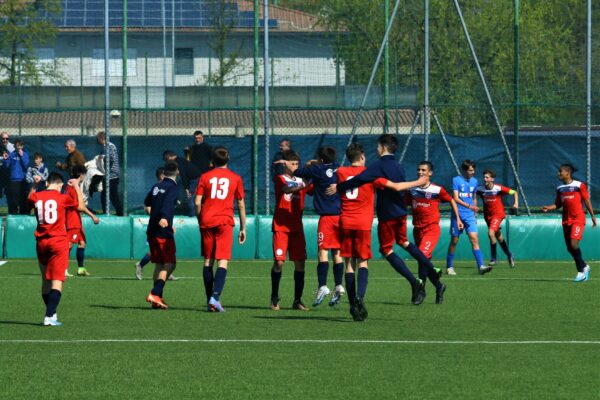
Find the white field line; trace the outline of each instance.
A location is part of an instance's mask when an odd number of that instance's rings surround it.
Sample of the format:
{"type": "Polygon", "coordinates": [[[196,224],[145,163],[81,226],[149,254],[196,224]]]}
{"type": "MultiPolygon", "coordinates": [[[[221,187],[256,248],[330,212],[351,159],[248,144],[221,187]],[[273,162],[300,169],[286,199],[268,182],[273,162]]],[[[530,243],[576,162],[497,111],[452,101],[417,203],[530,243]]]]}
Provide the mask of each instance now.
{"type": "Polygon", "coordinates": [[[71,339],[60,339],[56,340],[46,339],[8,339],[4,340],[0,339],[0,343],[5,344],[44,344],[48,343],[59,344],[116,343],[216,343],[229,343],[234,344],[238,343],[251,344],[367,344],[412,345],[527,345],[600,345],[600,340],[569,341],[553,340],[524,340],[520,341],[480,340],[469,341],[459,340],[375,340],[331,339],[71,339]]]}

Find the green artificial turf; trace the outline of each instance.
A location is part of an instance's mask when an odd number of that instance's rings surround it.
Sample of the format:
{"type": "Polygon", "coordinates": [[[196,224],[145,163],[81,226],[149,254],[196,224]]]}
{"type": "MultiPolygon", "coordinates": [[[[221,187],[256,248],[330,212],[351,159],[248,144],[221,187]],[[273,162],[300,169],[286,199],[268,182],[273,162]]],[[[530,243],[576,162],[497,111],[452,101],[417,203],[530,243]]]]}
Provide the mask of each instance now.
{"type": "MultiPolygon", "coordinates": [[[[151,265],[147,265],[143,282],[134,279],[133,261],[88,260],[87,266],[92,276],[67,280],[58,313],[63,327],[41,327],[44,309],[39,293],[40,276],[34,261],[11,260],[0,268],[2,284],[0,291],[0,398],[99,398],[176,399],[180,398],[325,399],[480,399],[487,398],[522,399],[600,399],[600,265],[592,264],[591,281],[579,285],[570,281],[576,272],[572,263],[519,263],[514,270],[501,263],[488,276],[478,276],[472,263],[458,263],[456,277],[443,276],[448,288],[444,305],[434,305],[435,292],[430,284],[424,305],[410,305],[409,285],[384,262],[372,262],[366,302],[370,317],[364,322],[352,322],[346,298],[336,308],[324,304],[308,312],[292,310],[293,276],[291,265],[286,264],[280,290],[282,311],[270,311],[270,262],[232,261],[222,299],[226,314],[206,313],[201,264],[197,261],[181,261],[175,274],[182,279],[167,283],[164,296],[170,310],[152,310],[144,300],[151,287],[151,265]]],[[[304,303],[310,306],[316,287],[315,262],[308,262],[304,303]]]]}

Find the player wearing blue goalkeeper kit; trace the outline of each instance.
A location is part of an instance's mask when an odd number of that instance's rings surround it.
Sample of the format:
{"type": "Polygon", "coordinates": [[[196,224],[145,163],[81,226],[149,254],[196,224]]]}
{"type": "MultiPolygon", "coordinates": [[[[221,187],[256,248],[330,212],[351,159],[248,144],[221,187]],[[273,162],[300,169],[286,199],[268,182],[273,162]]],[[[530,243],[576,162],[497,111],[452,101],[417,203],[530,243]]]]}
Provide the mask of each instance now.
{"type": "Polygon", "coordinates": [[[456,275],[453,265],[455,250],[462,232],[466,231],[472,246],[474,256],[476,260],[478,271],[482,275],[492,270],[492,266],[484,266],[484,260],[479,245],[477,227],[477,213],[479,209],[477,205],[476,193],[478,182],[475,176],[475,163],[470,160],[464,160],[461,165],[462,174],[453,178],[453,197],[457,205],[460,218],[464,225],[464,229],[459,229],[455,215],[451,214],[451,225],[450,229],[451,239],[448,250],[447,257],[447,273],[450,275],[456,275]]]}

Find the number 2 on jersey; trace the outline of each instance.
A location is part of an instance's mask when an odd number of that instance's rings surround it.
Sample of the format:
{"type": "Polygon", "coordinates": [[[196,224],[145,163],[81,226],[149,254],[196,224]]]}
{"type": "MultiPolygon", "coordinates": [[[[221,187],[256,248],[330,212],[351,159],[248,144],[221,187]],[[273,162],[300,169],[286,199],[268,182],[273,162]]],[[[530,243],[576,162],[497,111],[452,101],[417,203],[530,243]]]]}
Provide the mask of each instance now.
{"type": "Polygon", "coordinates": [[[45,202],[38,200],[35,204],[37,214],[38,218],[39,224],[52,224],[56,222],[58,218],[58,210],[57,201],[50,199],[45,202]]]}
{"type": "Polygon", "coordinates": [[[211,199],[215,199],[215,198],[223,200],[227,198],[229,186],[229,178],[220,178],[214,177],[209,180],[209,182],[211,185],[211,196],[210,194],[211,199]]]}

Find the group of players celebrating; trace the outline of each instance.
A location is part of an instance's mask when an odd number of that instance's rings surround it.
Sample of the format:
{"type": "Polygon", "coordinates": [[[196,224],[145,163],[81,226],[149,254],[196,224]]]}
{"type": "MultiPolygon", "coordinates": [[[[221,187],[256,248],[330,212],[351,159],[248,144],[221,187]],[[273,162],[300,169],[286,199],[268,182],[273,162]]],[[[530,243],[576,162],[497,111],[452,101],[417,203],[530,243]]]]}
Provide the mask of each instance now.
{"type": "MultiPolygon", "coordinates": [[[[345,151],[351,166],[339,166],[334,148],[326,146],[318,148],[316,159],[301,167],[299,155],[292,150],[284,151],[282,159],[283,173],[274,177],[276,206],[272,221],[274,262],[271,271],[272,286],[270,304],[271,310],[280,311],[280,282],[286,257],[294,262],[294,299],[291,308],[303,311],[310,310],[302,301],[305,278],[306,246],[302,218],[306,194],[313,195],[315,212],[320,215],[317,231],[318,257],[317,271],[318,287],[312,307],[317,307],[330,295],[329,305],[334,306],[347,293],[352,319],[363,322],[368,316],[365,300],[368,284],[368,261],[372,258],[371,231],[375,209],[378,217],[377,231],[381,252],[392,267],[408,281],[412,289],[411,302],[419,306],[426,298],[425,284],[428,279],[435,288],[435,304],[442,304],[447,286],[441,282],[442,270],[432,265],[431,258],[440,236],[440,202],[451,203],[451,240],[448,250],[446,268],[448,275],[456,275],[453,265],[454,251],[461,233],[466,231],[472,246],[478,272],[483,275],[491,271],[496,262],[496,247],[499,242],[512,268],[516,263],[502,235],[500,227],[505,216],[502,195],[514,196],[513,208],[518,208],[518,192],[494,182],[495,174],[493,170],[484,170],[484,184],[479,186],[475,174],[475,163],[469,160],[461,162],[462,175],[452,179],[452,196],[441,186],[430,181],[435,168],[429,160],[418,163],[416,180],[407,182],[403,166],[393,157],[399,145],[395,135],[383,134],[377,140],[377,160],[367,167],[364,149],[359,143],[353,143],[345,151]],[[477,237],[477,194],[483,199],[483,211],[491,247],[491,261],[485,265],[477,237]],[[394,249],[395,242],[418,262],[418,275],[414,275],[394,249]],[[407,207],[411,207],[414,243],[409,240],[407,233],[407,207]],[[327,285],[330,254],[333,262],[334,289],[332,294],[327,285]]],[[[201,176],[196,190],[195,204],[201,238],[201,252],[204,259],[203,276],[208,312],[225,312],[221,300],[233,243],[234,203],[238,205],[240,227],[237,240],[242,245],[246,238],[246,216],[242,178],[228,168],[229,151],[220,145],[213,150],[211,170],[201,176]]],[[[66,194],[61,193],[63,182],[61,174],[53,173],[48,177],[47,190],[30,192],[29,202],[36,211],[38,225],[36,231],[38,261],[43,280],[42,296],[46,305],[45,326],[60,326],[56,313],[68,264],[69,244],[65,212],[87,212],[77,179],[69,180],[66,194]]],[[[155,265],[152,288],[146,299],[154,309],[168,309],[163,294],[165,283],[176,267],[176,251],[174,239],[173,218],[178,195],[176,180],[179,171],[176,163],[166,162],[163,176],[148,193],[143,204],[150,215],[147,232],[151,260],[155,265]]],[[[563,227],[565,242],[577,268],[576,283],[589,280],[590,268],[583,259],[579,246],[586,221],[582,200],[590,214],[595,228],[596,221],[585,183],[573,179],[574,167],[568,163],[559,167],[559,178],[562,183],[558,188],[554,204],[542,208],[544,212],[563,207],[563,227]]]]}

